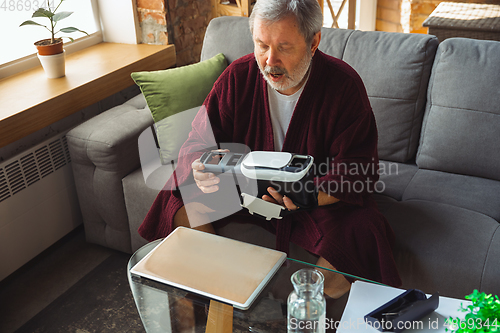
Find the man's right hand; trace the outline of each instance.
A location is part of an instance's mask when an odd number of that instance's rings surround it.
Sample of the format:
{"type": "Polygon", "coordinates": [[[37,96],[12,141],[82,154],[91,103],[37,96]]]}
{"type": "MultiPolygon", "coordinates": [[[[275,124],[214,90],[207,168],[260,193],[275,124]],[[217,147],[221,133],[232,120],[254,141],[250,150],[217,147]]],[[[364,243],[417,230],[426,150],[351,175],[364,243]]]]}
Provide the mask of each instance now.
{"type": "Polygon", "coordinates": [[[212,173],[205,173],[201,171],[205,169],[203,164],[200,159],[196,159],[192,164],[193,174],[194,179],[198,187],[202,192],[207,193],[212,193],[218,191],[219,187],[217,185],[221,180],[212,173]]]}

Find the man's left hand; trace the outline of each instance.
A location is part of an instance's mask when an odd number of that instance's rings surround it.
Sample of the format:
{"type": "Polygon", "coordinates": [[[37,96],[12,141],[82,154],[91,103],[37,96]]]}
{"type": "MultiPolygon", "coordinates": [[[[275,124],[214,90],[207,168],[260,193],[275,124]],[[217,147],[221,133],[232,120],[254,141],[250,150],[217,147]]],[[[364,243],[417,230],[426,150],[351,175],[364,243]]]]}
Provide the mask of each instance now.
{"type": "Polygon", "coordinates": [[[299,209],[299,207],[293,203],[293,202],[289,197],[281,195],[280,193],[273,188],[268,186],[267,190],[270,195],[263,195],[262,198],[265,201],[280,205],[284,207],[290,211],[293,211],[299,209]]]}

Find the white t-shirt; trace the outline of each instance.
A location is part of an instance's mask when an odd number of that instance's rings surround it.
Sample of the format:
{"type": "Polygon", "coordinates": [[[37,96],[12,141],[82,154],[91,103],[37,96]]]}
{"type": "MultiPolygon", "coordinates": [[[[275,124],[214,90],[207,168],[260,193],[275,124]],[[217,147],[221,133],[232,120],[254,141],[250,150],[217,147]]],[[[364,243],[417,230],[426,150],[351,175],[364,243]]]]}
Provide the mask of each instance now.
{"type": "Polygon", "coordinates": [[[281,151],[289,124],[298,100],[306,84],[304,84],[297,92],[292,95],[284,95],[275,90],[268,83],[267,85],[269,100],[269,105],[274,137],[274,145],[276,151],[281,151]]]}

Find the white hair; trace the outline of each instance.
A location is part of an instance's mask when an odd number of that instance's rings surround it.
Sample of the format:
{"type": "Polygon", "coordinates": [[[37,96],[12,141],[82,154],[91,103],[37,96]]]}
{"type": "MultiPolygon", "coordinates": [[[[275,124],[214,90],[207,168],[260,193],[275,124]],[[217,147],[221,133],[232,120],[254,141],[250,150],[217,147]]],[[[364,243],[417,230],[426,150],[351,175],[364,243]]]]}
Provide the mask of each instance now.
{"type": "Polygon", "coordinates": [[[254,20],[257,18],[270,23],[274,23],[290,16],[294,16],[297,20],[299,31],[304,37],[307,43],[311,43],[314,37],[321,29],[323,22],[323,15],[321,9],[317,0],[258,0],[255,4],[249,19],[250,29],[253,35],[254,20]]]}

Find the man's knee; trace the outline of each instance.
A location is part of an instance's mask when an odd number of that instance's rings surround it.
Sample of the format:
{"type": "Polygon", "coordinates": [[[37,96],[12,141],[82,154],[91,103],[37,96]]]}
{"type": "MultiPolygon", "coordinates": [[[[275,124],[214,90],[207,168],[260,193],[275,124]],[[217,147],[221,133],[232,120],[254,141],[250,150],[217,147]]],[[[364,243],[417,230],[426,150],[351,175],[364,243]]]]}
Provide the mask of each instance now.
{"type": "Polygon", "coordinates": [[[180,226],[186,227],[190,228],[190,225],[187,213],[184,205],[175,213],[173,221],[174,225],[174,229],[180,226]]]}
{"type": "Polygon", "coordinates": [[[183,206],[176,212],[173,219],[174,229],[178,227],[184,227],[191,228],[202,231],[215,234],[215,231],[206,214],[207,214],[211,211],[203,208],[198,205],[189,204],[189,207],[183,206]]]}

